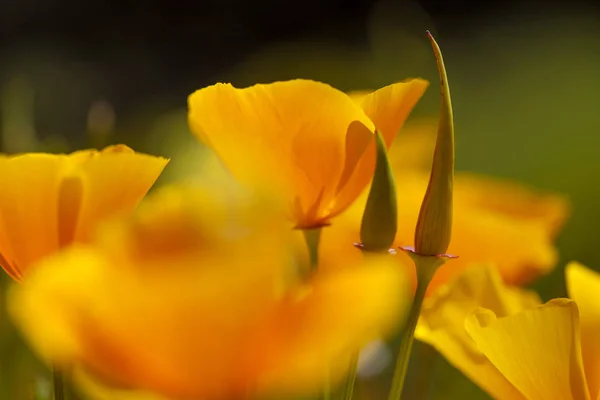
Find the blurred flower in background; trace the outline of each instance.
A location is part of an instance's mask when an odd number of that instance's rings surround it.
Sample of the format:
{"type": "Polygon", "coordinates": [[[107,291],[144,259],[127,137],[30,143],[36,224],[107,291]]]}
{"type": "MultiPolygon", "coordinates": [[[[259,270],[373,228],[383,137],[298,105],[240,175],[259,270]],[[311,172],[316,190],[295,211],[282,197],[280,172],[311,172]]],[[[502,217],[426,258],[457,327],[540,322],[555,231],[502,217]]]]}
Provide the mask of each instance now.
{"type": "Polygon", "coordinates": [[[66,155],[57,155],[41,153],[28,153],[21,155],[0,157],[0,222],[0,264],[13,279],[20,281],[27,275],[32,264],[53,253],[74,243],[89,241],[97,225],[106,218],[123,213],[132,212],[154,183],[167,163],[167,159],[136,153],[125,145],[107,147],[101,151],[91,150],[81,151],[66,155]]]}
{"type": "Polygon", "coordinates": [[[105,224],[92,245],[76,247],[42,261],[23,285],[14,287],[9,299],[10,310],[36,350],[52,365],[84,375],[83,381],[110,387],[147,390],[173,398],[229,398],[258,393],[309,394],[319,390],[327,379],[336,384],[347,369],[347,357],[369,341],[395,329],[409,300],[404,273],[386,258],[373,259],[363,265],[332,273],[318,274],[306,281],[292,272],[301,270],[290,256],[291,234],[288,223],[266,203],[248,193],[212,187],[183,189],[166,187],[144,201],[134,216],[105,224]],[[352,313],[339,312],[344,307],[352,308],[352,313]]]}

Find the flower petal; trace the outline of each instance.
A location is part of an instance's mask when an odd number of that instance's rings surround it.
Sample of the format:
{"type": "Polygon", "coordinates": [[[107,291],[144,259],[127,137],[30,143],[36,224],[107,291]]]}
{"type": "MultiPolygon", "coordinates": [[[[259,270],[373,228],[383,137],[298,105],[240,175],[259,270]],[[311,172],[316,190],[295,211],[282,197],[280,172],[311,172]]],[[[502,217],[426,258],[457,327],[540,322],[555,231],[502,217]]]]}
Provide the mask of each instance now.
{"type": "Polygon", "coordinates": [[[266,361],[266,374],[260,384],[277,389],[283,393],[310,393],[319,390],[327,375],[334,385],[346,370],[349,355],[357,352],[370,341],[388,333],[397,327],[404,315],[410,301],[406,277],[389,258],[385,257],[370,260],[361,267],[341,269],[335,273],[319,275],[300,297],[292,298],[279,309],[269,330],[261,339],[270,344],[261,348],[270,348],[271,353],[261,355],[266,361]]]}
{"type": "Polygon", "coordinates": [[[581,346],[579,334],[579,321],[577,305],[573,301],[566,299],[555,299],[541,306],[499,319],[490,310],[480,309],[467,318],[465,327],[478,348],[501,373],[529,400],[565,399],[586,400],[590,398],[586,385],[581,356],[581,346]]]}
{"type": "Polygon", "coordinates": [[[480,175],[468,173],[461,173],[457,183],[461,186],[461,190],[456,194],[460,201],[467,202],[477,207],[482,208],[520,220],[538,224],[546,231],[548,237],[553,238],[562,227],[569,215],[569,202],[565,195],[539,192],[522,184],[504,179],[484,179],[480,175]]]}
{"type": "Polygon", "coordinates": [[[497,370],[478,349],[476,345],[470,338],[464,328],[465,317],[479,306],[489,308],[499,315],[505,316],[539,304],[540,300],[534,292],[511,288],[504,285],[496,269],[489,267],[470,267],[449,284],[441,287],[431,296],[425,300],[415,335],[416,338],[433,346],[453,365],[495,398],[508,399],[519,399],[523,397],[497,370]]]}
{"type": "Polygon", "coordinates": [[[598,295],[600,292],[600,275],[596,272],[576,262],[570,262],[565,269],[567,288],[569,297],[575,301],[579,309],[581,338],[583,359],[588,385],[590,389],[590,394],[592,399],[598,399],[600,395],[600,342],[597,337],[600,332],[600,305],[598,301],[598,295]]]}
{"type": "Polygon", "coordinates": [[[156,391],[172,398],[236,398],[255,386],[260,369],[260,358],[248,358],[245,354],[261,352],[248,341],[270,315],[289,286],[294,269],[287,252],[289,228],[266,204],[253,197],[224,191],[218,195],[207,189],[164,188],[143,204],[134,215],[104,224],[93,244],[72,246],[39,262],[22,285],[14,285],[9,298],[9,309],[14,320],[28,337],[32,345],[49,363],[63,367],[80,367],[104,384],[112,387],[156,391]]]}
{"type": "Polygon", "coordinates": [[[64,170],[68,168],[67,157],[45,154],[26,154],[17,156],[0,158],[0,222],[0,251],[4,262],[2,266],[12,277],[18,280],[25,274],[27,269],[32,263],[57,250],[59,246],[57,213],[59,205],[57,195],[64,170]]]}
{"type": "MultiPolygon", "coordinates": [[[[218,84],[197,91],[188,98],[190,126],[193,132],[208,145],[213,148],[234,175],[244,182],[260,182],[269,186],[274,193],[280,194],[290,207],[293,221],[300,227],[308,227],[326,223],[332,210],[338,184],[345,170],[348,129],[355,120],[372,134],[373,124],[359,107],[345,94],[325,84],[307,80],[294,80],[269,84],[260,84],[244,89],[237,89],[228,84],[218,84]]],[[[358,135],[359,146],[364,146],[364,132],[358,135]]]]}
{"type": "Polygon", "coordinates": [[[89,241],[99,222],[115,215],[131,213],[147,193],[163,171],[169,160],[164,158],[138,153],[123,145],[109,146],[100,152],[94,150],[78,152],[76,157],[86,157],[80,163],[78,171],[82,186],[81,202],[74,239],[83,242],[89,241]]]}
{"type": "Polygon", "coordinates": [[[145,391],[138,391],[113,388],[104,384],[82,370],[80,369],[75,369],[71,377],[74,382],[86,393],[87,398],[95,400],[169,400],[169,399],[158,394],[145,391]]]}
{"type": "MultiPolygon", "coordinates": [[[[373,122],[377,130],[381,132],[389,148],[412,110],[424,93],[428,85],[427,81],[420,79],[413,79],[405,82],[396,83],[384,87],[364,96],[360,95],[351,96],[363,109],[366,114],[373,122]]],[[[373,176],[375,165],[376,155],[374,142],[372,142],[355,169],[354,173],[348,183],[339,194],[338,202],[344,204],[350,204],[362,191],[373,176]]]]}

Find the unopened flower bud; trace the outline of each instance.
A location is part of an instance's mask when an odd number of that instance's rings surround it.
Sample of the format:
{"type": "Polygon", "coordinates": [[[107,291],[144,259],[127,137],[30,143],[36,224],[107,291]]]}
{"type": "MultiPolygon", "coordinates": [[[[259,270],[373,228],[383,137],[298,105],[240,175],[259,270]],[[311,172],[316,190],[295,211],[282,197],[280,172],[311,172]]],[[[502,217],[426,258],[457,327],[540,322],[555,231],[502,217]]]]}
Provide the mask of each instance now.
{"type": "Polygon", "coordinates": [[[451,236],[453,205],[454,146],[454,133],[453,116],[449,88],[443,59],[438,45],[431,34],[427,32],[430,41],[436,58],[441,88],[441,109],[436,143],[432,168],[427,190],[420,210],[415,233],[415,252],[422,255],[436,255],[445,253],[450,243],[451,236]]]}
{"type": "Polygon", "coordinates": [[[388,160],[386,146],[383,137],[379,131],[375,134],[376,148],[376,166],[373,179],[366,206],[363,215],[360,233],[360,237],[363,250],[373,252],[381,252],[388,251],[393,244],[397,230],[397,206],[396,189],[393,174],[388,160]]]}

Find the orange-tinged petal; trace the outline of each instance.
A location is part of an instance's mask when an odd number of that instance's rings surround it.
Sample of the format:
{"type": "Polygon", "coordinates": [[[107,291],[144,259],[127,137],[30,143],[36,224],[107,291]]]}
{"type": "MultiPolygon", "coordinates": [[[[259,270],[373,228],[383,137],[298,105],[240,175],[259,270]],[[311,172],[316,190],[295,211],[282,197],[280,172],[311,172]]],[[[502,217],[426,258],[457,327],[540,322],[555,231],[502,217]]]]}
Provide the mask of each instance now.
{"type": "Polygon", "coordinates": [[[578,311],[576,303],[567,299],[555,299],[541,306],[509,316],[498,318],[492,311],[484,309],[477,310],[466,320],[465,327],[478,348],[497,369],[529,400],[560,400],[564,399],[585,400],[590,398],[586,385],[582,362],[578,311]]]}
{"type": "Polygon", "coordinates": [[[227,192],[205,199],[211,193],[192,189],[164,188],[143,205],[133,217],[108,223],[102,229],[96,246],[75,247],[42,261],[23,284],[14,288],[11,294],[11,313],[39,353],[55,365],[81,367],[108,386],[158,391],[174,398],[231,398],[256,383],[255,361],[244,357],[248,347],[247,338],[270,312],[284,287],[287,224],[282,224],[269,213],[256,210],[253,202],[245,202],[227,192]],[[241,212],[239,205],[250,208],[253,212],[241,212]]]}
{"type": "Polygon", "coordinates": [[[75,369],[71,374],[71,378],[78,386],[82,388],[82,392],[85,392],[88,398],[92,400],[173,400],[158,394],[146,391],[128,390],[126,389],[110,387],[99,381],[89,374],[79,369],[75,369]]]}
{"type": "Polygon", "coordinates": [[[156,273],[145,279],[121,264],[119,270],[112,265],[115,261],[102,255],[98,251],[73,249],[65,254],[47,259],[13,295],[12,312],[38,352],[57,365],[67,367],[80,365],[111,386],[139,388],[164,393],[174,398],[205,397],[228,397],[240,389],[240,378],[245,372],[238,362],[244,345],[244,333],[253,329],[255,313],[264,307],[263,296],[250,296],[264,289],[258,272],[250,283],[248,273],[244,276],[246,283],[239,286],[228,277],[233,272],[227,269],[206,271],[202,274],[176,274],[166,275],[160,280],[156,273]],[[214,284],[220,281],[231,285],[228,291],[214,284]],[[252,285],[257,292],[249,292],[246,285],[252,285]],[[44,321],[45,329],[40,329],[40,321],[44,321]]]}
{"type": "Polygon", "coordinates": [[[150,189],[168,163],[169,159],[136,153],[124,145],[107,147],[100,152],[95,151],[81,152],[89,157],[79,165],[78,171],[82,193],[74,239],[83,242],[90,240],[96,226],[103,220],[121,213],[127,214],[132,212],[150,189]]]}
{"type": "Polygon", "coordinates": [[[538,192],[526,186],[513,181],[502,179],[482,179],[481,175],[466,173],[461,173],[457,179],[462,189],[456,195],[460,200],[516,219],[538,224],[547,232],[548,237],[553,238],[563,226],[569,214],[569,202],[566,196],[552,193],[546,193],[538,192]],[[492,192],[494,196],[485,195],[492,192]]]}
{"type": "Polygon", "coordinates": [[[50,364],[88,374],[98,386],[94,395],[117,399],[130,394],[143,397],[145,391],[156,392],[173,399],[203,398],[226,399],[256,395],[258,391],[281,393],[311,393],[320,387],[324,378],[316,367],[326,366],[335,382],[347,366],[345,352],[355,353],[368,341],[395,328],[407,301],[403,273],[386,257],[355,268],[316,274],[307,282],[299,282],[295,261],[288,251],[289,224],[267,203],[224,190],[218,195],[207,189],[164,188],[145,201],[132,216],[105,223],[92,243],[72,246],[39,262],[22,285],[14,285],[9,296],[9,311],[32,345],[50,364]],[[341,308],[351,308],[353,313],[340,313],[341,308]]]}
{"type": "Polygon", "coordinates": [[[244,89],[237,89],[228,84],[218,84],[197,91],[188,98],[190,126],[193,132],[214,149],[235,176],[243,182],[266,184],[274,193],[280,194],[287,205],[293,222],[299,227],[304,228],[325,224],[331,216],[342,211],[336,202],[339,181],[364,150],[373,132],[373,124],[361,109],[345,94],[325,84],[307,80],[295,80],[268,84],[260,84],[244,89]],[[350,158],[345,156],[348,147],[350,158]]]}
{"type": "Polygon", "coordinates": [[[491,267],[470,267],[449,284],[441,287],[431,296],[425,299],[415,337],[435,347],[448,361],[495,398],[504,399],[521,399],[525,398],[498,371],[479,350],[464,329],[465,318],[475,309],[481,306],[492,310],[500,316],[506,316],[540,304],[540,300],[534,292],[508,287],[503,284],[497,270],[491,267]]]}
{"type": "Polygon", "coordinates": [[[0,193],[0,251],[4,262],[2,266],[13,278],[20,280],[28,266],[32,263],[57,250],[59,245],[58,192],[63,172],[68,168],[65,157],[42,154],[26,154],[13,157],[0,157],[0,185],[2,189],[0,193]]]}
{"type": "Polygon", "coordinates": [[[116,214],[131,212],[157,179],[168,160],[134,152],[125,145],[110,146],[101,152],[94,150],[79,151],[68,155],[60,154],[31,153],[13,156],[1,156],[0,161],[0,183],[3,188],[0,198],[0,263],[10,276],[19,281],[27,274],[30,265],[72,243],[88,241],[100,221],[116,214]]]}
{"type": "Polygon", "coordinates": [[[262,378],[261,384],[286,393],[307,393],[307,389],[318,389],[314,382],[325,382],[326,377],[334,385],[346,372],[348,357],[372,340],[388,334],[398,326],[407,309],[410,299],[405,275],[388,256],[369,258],[363,265],[317,276],[293,297],[289,298],[280,306],[268,331],[262,334],[261,341],[269,342],[270,353],[262,355],[266,364],[266,371],[262,378]]]}
{"type": "MultiPolygon", "coordinates": [[[[373,122],[377,130],[381,132],[388,148],[389,148],[412,110],[424,93],[428,86],[428,82],[421,79],[413,79],[386,86],[366,95],[358,94],[350,95],[363,109],[366,114],[373,122]]],[[[350,204],[363,190],[372,178],[375,167],[376,153],[373,141],[354,170],[352,177],[339,195],[339,202],[343,204],[350,204]]]]}
{"type": "Polygon", "coordinates": [[[590,390],[591,399],[598,399],[600,394],[600,343],[597,336],[600,332],[600,305],[598,301],[598,295],[600,292],[600,275],[596,272],[576,262],[570,262],[567,266],[565,271],[567,286],[569,297],[575,301],[579,309],[581,338],[583,359],[588,385],[590,390]]]}

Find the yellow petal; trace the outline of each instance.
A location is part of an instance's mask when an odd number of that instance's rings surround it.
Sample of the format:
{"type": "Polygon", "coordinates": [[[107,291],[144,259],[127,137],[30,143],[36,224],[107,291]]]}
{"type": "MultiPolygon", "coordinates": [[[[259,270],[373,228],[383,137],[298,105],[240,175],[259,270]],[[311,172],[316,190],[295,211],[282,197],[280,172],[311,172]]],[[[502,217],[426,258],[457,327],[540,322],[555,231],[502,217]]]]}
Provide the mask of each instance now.
{"type": "MultiPolygon", "coordinates": [[[[427,81],[420,79],[413,79],[407,81],[389,85],[366,95],[354,93],[350,95],[363,109],[366,114],[373,122],[377,130],[381,132],[388,148],[389,148],[412,110],[424,93],[428,85],[427,81]]],[[[375,167],[376,154],[374,141],[372,142],[355,169],[351,179],[340,193],[338,202],[349,204],[361,193],[372,177],[375,167]]]]}
{"type": "Polygon", "coordinates": [[[289,227],[270,211],[258,207],[257,203],[224,190],[219,196],[208,190],[165,188],[158,192],[133,215],[104,225],[97,240],[86,246],[76,246],[42,260],[23,284],[14,287],[9,298],[11,315],[30,340],[32,347],[50,363],[64,367],[81,368],[107,386],[160,392],[171,398],[235,398],[255,386],[260,372],[260,358],[246,356],[258,350],[249,339],[261,327],[289,286],[287,274],[293,275],[294,266],[289,263],[286,244],[289,227]]]}
{"type": "Polygon", "coordinates": [[[77,157],[85,157],[86,159],[80,163],[77,173],[81,183],[81,201],[74,236],[74,240],[81,242],[89,241],[98,223],[112,216],[131,213],[154,184],[167,164],[169,160],[164,158],[138,153],[122,145],[108,147],[100,152],[92,150],[77,153],[77,157]]]}
{"type": "Polygon", "coordinates": [[[71,378],[86,394],[88,399],[97,400],[171,400],[158,394],[145,391],[140,391],[114,388],[107,386],[90,375],[80,369],[77,369],[72,373],[71,378]]]}
{"type": "Polygon", "coordinates": [[[586,385],[581,356],[581,346],[579,334],[579,321],[577,305],[572,301],[565,299],[555,299],[541,306],[506,317],[497,318],[490,310],[481,309],[475,312],[467,319],[465,327],[479,349],[500,372],[529,400],[560,400],[564,399],[585,400],[590,398],[586,385]]]}
{"type": "Polygon", "coordinates": [[[480,175],[468,173],[461,173],[457,178],[456,184],[461,186],[461,191],[456,193],[457,200],[468,202],[476,206],[509,216],[515,219],[538,224],[546,231],[549,238],[553,238],[562,227],[569,215],[569,202],[566,196],[558,194],[540,192],[514,181],[503,179],[485,179],[480,175]]]}
{"type": "Polygon", "coordinates": [[[588,385],[590,389],[590,394],[592,399],[598,399],[600,394],[600,343],[597,336],[600,332],[600,305],[598,301],[598,295],[600,292],[600,275],[596,272],[576,262],[570,262],[565,269],[567,288],[569,297],[575,301],[579,309],[581,338],[583,359],[588,385]]]}
{"type": "Polygon", "coordinates": [[[475,262],[492,262],[496,263],[505,281],[514,284],[524,284],[541,275],[548,273],[557,263],[557,253],[553,242],[556,231],[562,224],[568,211],[568,206],[565,200],[559,195],[539,193],[517,183],[477,176],[460,174],[457,178],[455,189],[455,221],[452,241],[449,249],[451,253],[460,255],[456,268],[475,262]]]}
{"type": "Polygon", "coordinates": [[[323,83],[305,80],[294,80],[264,85],[260,84],[244,89],[237,89],[228,84],[219,84],[196,91],[189,98],[189,120],[192,131],[216,152],[235,176],[243,182],[260,183],[267,185],[273,192],[281,195],[288,207],[291,219],[299,227],[305,228],[325,224],[331,216],[343,210],[336,203],[338,185],[346,170],[351,169],[369,141],[364,138],[372,136],[373,124],[359,107],[345,94],[323,83]],[[347,159],[346,150],[351,156],[347,159]]]}
{"type": "Polygon", "coordinates": [[[33,263],[76,241],[87,242],[100,221],[115,214],[131,212],[159,176],[167,161],[161,158],[135,153],[124,145],[110,147],[101,152],[93,150],[81,151],[66,155],[35,153],[0,158],[0,183],[3,188],[0,198],[0,265],[16,280],[21,280],[33,263]]]}
{"type": "Polygon", "coordinates": [[[450,283],[440,288],[425,300],[415,335],[416,338],[433,346],[453,365],[495,398],[506,399],[519,399],[523,397],[497,370],[478,349],[464,329],[465,318],[475,309],[481,306],[492,310],[500,316],[506,316],[539,304],[540,300],[534,292],[511,288],[504,285],[496,269],[489,267],[470,267],[450,283]]]}
{"type": "Polygon", "coordinates": [[[0,185],[2,189],[0,193],[0,250],[3,260],[2,267],[14,278],[19,280],[32,263],[57,250],[59,246],[58,230],[58,191],[63,172],[67,167],[67,159],[63,156],[55,156],[47,154],[26,154],[20,156],[0,158],[0,185]]]}
{"type": "Polygon", "coordinates": [[[348,356],[357,352],[370,341],[390,333],[400,325],[410,300],[405,275],[389,257],[384,256],[370,259],[363,265],[317,276],[314,281],[280,307],[269,330],[261,339],[269,343],[270,354],[263,355],[267,363],[265,374],[262,378],[261,384],[284,393],[309,393],[319,389],[327,376],[333,385],[338,382],[347,368],[348,356]]]}

